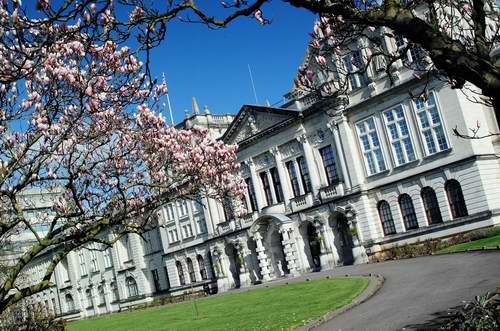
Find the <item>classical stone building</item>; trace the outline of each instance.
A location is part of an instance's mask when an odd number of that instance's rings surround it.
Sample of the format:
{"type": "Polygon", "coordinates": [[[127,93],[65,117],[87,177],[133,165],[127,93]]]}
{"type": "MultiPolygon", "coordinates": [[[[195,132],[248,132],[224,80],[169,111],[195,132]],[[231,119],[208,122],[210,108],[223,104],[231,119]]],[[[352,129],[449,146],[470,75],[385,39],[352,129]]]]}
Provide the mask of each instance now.
{"type": "MultiPolygon", "coordinates": [[[[182,201],[164,206],[157,215],[160,227],[145,234],[145,241],[136,236],[128,236],[111,249],[103,252],[84,250],[73,252],[57,269],[54,288],[38,295],[58,312],[73,317],[82,317],[125,309],[131,305],[150,301],[159,296],[174,295],[193,290],[222,291],[314,271],[335,268],[343,265],[367,262],[370,256],[393,246],[447,236],[500,223],[500,171],[498,137],[489,137],[479,140],[458,138],[452,129],[464,132],[480,123],[481,133],[498,132],[493,111],[480,104],[470,102],[460,90],[453,90],[439,80],[432,80],[425,85],[408,70],[397,64],[393,73],[394,84],[373,65],[362,75],[353,75],[347,95],[335,98],[318,98],[314,95],[293,91],[287,95],[288,101],[279,108],[255,105],[244,105],[237,115],[212,115],[207,109],[202,114],[193,99],[193,112],[178,126],[188,128],[196,124],[206,126],[215,137],[239,145],[239,159],[248,190],[245,198],[248,214],[237,219],[220,203],[212,200],[182,201]],[[426,95],[413,99],[409,95],[419,95],[425,86],[426,95]],[[59,299],[51,303],[50,294],[59,299]]],[[[395,41],[387,38],[387,49],[396,48],[395,41]]]]}

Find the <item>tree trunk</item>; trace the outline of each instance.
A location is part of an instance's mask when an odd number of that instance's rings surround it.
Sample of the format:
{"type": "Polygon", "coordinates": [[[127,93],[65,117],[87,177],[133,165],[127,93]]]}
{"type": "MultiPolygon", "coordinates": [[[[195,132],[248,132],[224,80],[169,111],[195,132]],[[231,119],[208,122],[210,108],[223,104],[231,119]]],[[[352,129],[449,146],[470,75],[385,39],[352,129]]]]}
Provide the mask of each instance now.
{"type": "Polygon", "coordinates": [[[494,133],[500,133],[500,96],[494,96],[496,97],[492,97],[492,104],[494,111],[496,119],[497,127],[494,133]]]}

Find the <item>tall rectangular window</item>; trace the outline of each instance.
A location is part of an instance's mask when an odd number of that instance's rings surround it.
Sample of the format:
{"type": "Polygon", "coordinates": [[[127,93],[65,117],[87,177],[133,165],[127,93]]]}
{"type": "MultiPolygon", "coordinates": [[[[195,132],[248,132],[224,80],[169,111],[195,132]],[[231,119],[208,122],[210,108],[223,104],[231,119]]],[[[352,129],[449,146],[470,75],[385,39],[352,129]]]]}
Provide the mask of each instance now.
{"type": "Polygon", "coordinates": [[[192,201],[192,210],[193,214],[197,214],[203,212],[203,204],[197,201],[192,201]]]}
{"type": "Polygon", "coordinates": [[[353,51],[348,55],[343,57],[343,61],[345,68],[349,84],[349,88],[353,90],[359,88],[365,84],[363,74],[358,71],[362,70],[364,65],[362,60],[361,53],[358,49],[357,51],[353,51]]]}
{"type": "Polygon", "coordinates": [[[375,122],[373,117],[368,118],[368,119],[361,121],[356,124],[358,135],[362,150],[365,162],[369,176],[386,170],[386,168],[382,150],[378,134],[375,126],[375,122]]]}
{"type": "Polygon", "coordinates": [[[167,215],[167,222],[173,222],[175,219],[174,209],[174,205],[171,203],[170,203],[166,205],[167,215]]]}
{"type": "Polygon", "coordinates": [[[178,202],[179,217],[184,217],[188,215],[188,209],[187,202],[186,200],[182,200],[178,202]]]}
{"type": "Polygon", "coordinates": [[[82,276],[87,275],[87,271],[85,259],[84,253],[81,249],[78,253],[80,268],[80,273],[82,276]]]}
{"type": "Polygon", "coordinates": [[[111,248],[108,248],[103,251],[104,265],[105,268],[109,268],[112,267],[112,257],[111,248]]]}
{"type": "Polygon", "coordinates": [[[324,168],[327,179],[328,185],[335,185],[340,181],[336,166],[334,154],[332,147],[329,145],[325,147],[320,149],[319,151],[322,158],[324,168]]]}
{"type": "Polygon", "coordinates": [[[97,249],[95,245],[91,245],[89,249],[90,249],[90,260],[91,270],[92,272],[96,272],[98,270],[97,253],[96,249],[97,249]]]}
{"type": "Polygon", "coordinates": [[[301,179],[305,193],[310,193],[312,190],[312,186],[308,168],[306,162],[305,157],[301,156],[297,158],[297,162],[298,164],[301,177],[301,179]]]}
{"type": "Polygon", "coordinates": [[[391,145],[392,152],[398,166],[415,160],[416,158],[407,123],[403,108],[401,105],[400,105],[391,110],[384,112],[384,119],[391,145]]]}
{"type": "Polygon", "coordinates": [[[291,183],[292,189],[295,198],[296,197],[301,195],[299,181],[296,168],[295,165],[295,161],[291,160],[293,161],[287,161],[286,166],[291,183]]]}
{"type": "Polygon", "coordinates": [[[271,175],[272,180],[276,198],[277,201],[275,202],[279,203],[283,201],[283,193],[279,176],[277,169],[274,167],[269,170],[271,175]]]}
{"type": "Polygon", "coordinates": [[[425,96],[421,96],[414,102],[416,110],[421,133],[425,146],[426,154],[429,155],[448,149],[449,147],[440,116],[435,100],[434,92],[431,92],[426,99],[425,96]]]}
{"type": "Polygon", "coordinates": [[[154,241],[153,235],[153,231],[155,230],[151,230],[144,233],[144,243],[145,253],[148,254],[153,252],[154,250],[154,244],[153,239],[154,241]]]}
{"type": "Polygon", "coordinates": [[[272,194],[271,191],[271,187],[267,176],[267,172],[262,172],[258,175],[260,175],[261,180],[263,187],[263,188],[265,195],[266,201],[266,205],[268,206],[273,204],[272,194]]]}
{"type": "Polygon", "coordinates": [[[245,180],[247,187],[247,192],[249,197],[250,203],[251,211],[257,211],[257,203],[256,198],[255,191],[251,178],[246,178],[245,180]]]}
{"type": "Polygon", "coordinates": [[[197,226],[197,230],[199,234],[202,234],[206,232],[207,231],[205,219],[203,218],[198,218],[196,221],[197,226]]]}

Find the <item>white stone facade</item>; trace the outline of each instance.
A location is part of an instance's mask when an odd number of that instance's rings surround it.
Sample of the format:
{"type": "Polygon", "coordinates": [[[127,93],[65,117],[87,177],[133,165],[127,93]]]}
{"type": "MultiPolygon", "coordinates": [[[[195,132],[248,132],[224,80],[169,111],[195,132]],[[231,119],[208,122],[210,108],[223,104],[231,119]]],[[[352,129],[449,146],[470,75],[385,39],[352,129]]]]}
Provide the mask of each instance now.
{"type": "Polygon", "coordinates": [[[427,99],[411,99],[409,94],[418,95],[424,85],[402,69],[394,74],[399,78],[395,85],[390,85],[387,78],[369,70],[365,82],[343,100],[317,99],[311,95],[296,97],[281,108],[245,105],[236,116],[204,114],[197,112],[180,124],[187,127],[197,124],[204,125],[227,143],[238,143],[242,173],[249,187],[245,200],[250,213],[240,218],[230,218],[220,203],[212,200],[197,202],[185,201],[167,205],[159,211],[161,227],[146,234],[147,241],[132,235],[111,249],[112,264],[107,263],[105,253],[86,250],[70,253],[66,263],[58,267],[54,279],[57,286],[37,296],[60,314],[76,318],[126,309],[130,305],[151,301],[155,297],[203,289],[212,293],[312,271],[368,261],[368,256],[392,246],[445,236],[500,223],[500,163],[498,157],[499,141],[493,137],[476,140],[462,139],[453,134],[453,128],[463,132],[481,123],[481,133],[497,131],[493,110],[469,101],[459,90],[453,90],[437,80],[427,83],[427,99]]]}

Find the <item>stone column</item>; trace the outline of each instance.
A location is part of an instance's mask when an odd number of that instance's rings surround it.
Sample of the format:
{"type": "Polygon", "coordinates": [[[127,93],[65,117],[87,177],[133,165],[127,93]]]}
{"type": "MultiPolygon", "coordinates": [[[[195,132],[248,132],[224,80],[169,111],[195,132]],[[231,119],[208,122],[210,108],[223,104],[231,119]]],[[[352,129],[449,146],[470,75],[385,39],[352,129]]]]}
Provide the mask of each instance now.
{"type": "Polygon", "coordinates": [[[251,178],[253,185],[255,193],[258,211],[262,210],[266,204],[265,199],[262,195],[263,191],[261,187],[260,180],[256,172],[255,165],[253,161],[254,160],[247,160],[247,163],[249,167],[250,171],[251,178]]]}
{"type": "Polygon", "coordinates": [[[363,166],[364,161],[359,149],[357,141],[357,136],[348,124],[346,119],[342,112],[345,106],[341,105],[335,110],[336,114],[334,120],[338,129],[338,135],[343,138],[343,140],[339,140],[344,150],[349,152],[344,153],[346,164],[346,168],[350,170],[351,189],[357,189],[364,182],[365,174],[363,166]]]}
{"type": "Polygon", "coordinates": [[[253,235],[253,239],[255,240],[256,244],[256,251],[258,256],[257,257],[259,261],[259,265],[263,281],[267,281],[271,280],[270,271],[270,266],[269,259],[266,253],[266,250],[263,244],[262,240],[263,238],[260,232],[255,232],[253,235]]]}
{"type": "Polygon", "coordinates": [[[327,125],[331,131],[334,137],[334,141],[337,154],[341,170],[342,176],[344,183],[346,191],[349,191],[351,188],[351,182],[347,168],[344,151],[342,147],[341,138],[339,134],[339,130],[336,121],[330,121],[327,125]]]}
{"type": "Polygon", "coordinates": [[[293,228],[289,225],[282,225],[279,230],[282,235],[283,239],[282,243],[286,261],[287,262],[287,266],[290,272],[294,277],[300,275],[299,268],[297,264],[297,256],[296,245],[294,239],[293,232],[293,228]]]}
{"type": "Polygon", "coordinates": [[[271,149],[271,153],[273,154],[275,158],[275,162],[277,170],[280,180],[281,186],[283,193],[283,198],[286,204],[290,200],[292,196],[290,186],[290,182],[287,180],[286,171],[282,161],[282,157],[281,153],[277,147],[275,147],[271,149]]]}
{"type": "Polygon", "coordinates": [[[320,178],[318,170],[315,164],[315,159],[312,148],[305,133],[297,138],[302,145],[303,151],[310,177],[312,187],[314,196],[317,196],[318,191],[321,186],[320,178]]]}

